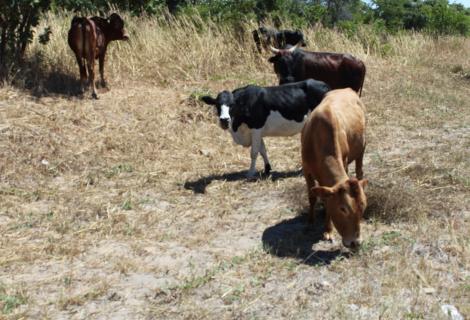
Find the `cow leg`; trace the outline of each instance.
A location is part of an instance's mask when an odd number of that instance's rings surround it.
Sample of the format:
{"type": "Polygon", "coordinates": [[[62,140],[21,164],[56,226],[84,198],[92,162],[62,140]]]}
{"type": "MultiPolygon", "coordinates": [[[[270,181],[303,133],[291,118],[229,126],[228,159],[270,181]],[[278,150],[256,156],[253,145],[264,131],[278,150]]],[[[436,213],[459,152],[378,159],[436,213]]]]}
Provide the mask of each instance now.
{"type": "Polygon", "coordinates": [[[306,178],[307,187],[309,202],[310,206],[308,214],[308,223],[313,225],[315,221],[315,212],[314,208],[316,203],[317,198],[315,194],[314,196],[311,189],[316,186],[315,181],[313,177],[310,173],[304,172],[305,180],[306,178]]]}
{"type": "Polygon", "coordinates": [[[261,145],[260,152],[263,158],[265,166],[265,174],[268,176],[271,170],[271,166],[269,162],[266,150],[265,144],[263,139],[261,139],[261,145]]]}
{"type": "Polygon", "coordinates": [[[325,231],[323,234],[323,239],[329,241],[333,241],[333,225],[331,217],[328,213],[328,209],[326,212],[325,227],[325,231]]]}
{"type": "Polygon", "coordinates": [[[87,74],[85,66],[82,59],[79,55],[76,54],[76,59],[79,67],[80,77],[80,92],[81,94],[84,93],[85,89],[85,84],[87,80],[87,74]]]}
{"type": "Polygon", "coordinates": [[[358,158],[355,160],[356,176],[358,180],[362,180],[363,178],[363,162],[364,148],[358,158]]]}
{"type": "Polygon", "coordinates": [[[251,134],[252,134],[251,155],[251,163],[250,168],[247,174],[248,179],[249,178],[253,178],[255,176],[256,172],[256,162],[258,154],[259,153],[261,148],[262,142],[261,130],[259,130],[253,129],[251,134]]]}
{"type": "Polygon", "coordinates": [[[94,61],[93,57],[87,59],[87,66],[89,78],[90,85],[92,86],[92,98],[97,99],[98,99],[95,82],[94,65],[94,61]]]}
{"type": "Polygon", "coordinates": [[[107,85],[104,75],[104,67],[105,57],[106,51],[105,51],[100,55],[99,56],[99,69],[101,80],[101,85],[102,87],[106,87],[107,85]]]}

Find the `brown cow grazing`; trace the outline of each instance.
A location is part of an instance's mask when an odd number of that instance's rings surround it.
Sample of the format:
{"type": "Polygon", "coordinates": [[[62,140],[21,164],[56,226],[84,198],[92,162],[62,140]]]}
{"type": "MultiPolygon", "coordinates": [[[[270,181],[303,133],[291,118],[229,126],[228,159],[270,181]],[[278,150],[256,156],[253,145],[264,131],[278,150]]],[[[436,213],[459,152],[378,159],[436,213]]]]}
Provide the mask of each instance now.
{"type": "Polygon", "coordinates": [[[310,78],[324,82],[329,85],[331,89],[347,88],[351,88],[361,95],[365,77],[366,69],[363,62],[349,54],[345,54],[324,52],[311,52],[297,49],[298,45],[284,49],[278,49],[271,47],[271,51],[276,55],[267,60],[273,64],[274,70],[279,79],[279,84],[304,80],[310,78]]]}
{"type": "Polygon", "coordinates": [[[95,85],[94,60],[98,59],[102,86],[106,86],[106,82],[104,76],[104,62],[108,43],[114,40],[128,40],[128,36],[124,28],[124,21],[118,14],[113,13],[107,19],[95,16],[90,18],[84,17],[79,17],[75,16],[72,20],[70,29],[68,33],[68,43],[70,47],[75,54],[77,62],[79,66],[80,73],[81,91],[83,94],[88,72],[89,83],[92,87],[92,98],[98,99],[95,85]]]}
{"type": "Polygon", "coordinates": [[[302,162],[304,174],[307,183],[310,205],[309,218],[310,222],[314,223],[314,207],[317,196],[322,198],[325,202],[326,211],[325,240],[332,240],[333,223],[341,236],[343,245],[349,248],[357,248],[360,243],[360,221],[367,204],[364,188],[367,184],[367,180],[363,178],[362,163],[365,146],[365,107],[356,93],[349,88],[330,91],[309,116],[302,131],[301,142],[302,162]],[[348,164],[355,160],[357,179],[348,177],[348,164]],[[317,187],[315,180],[319,183],[317,187]]]}

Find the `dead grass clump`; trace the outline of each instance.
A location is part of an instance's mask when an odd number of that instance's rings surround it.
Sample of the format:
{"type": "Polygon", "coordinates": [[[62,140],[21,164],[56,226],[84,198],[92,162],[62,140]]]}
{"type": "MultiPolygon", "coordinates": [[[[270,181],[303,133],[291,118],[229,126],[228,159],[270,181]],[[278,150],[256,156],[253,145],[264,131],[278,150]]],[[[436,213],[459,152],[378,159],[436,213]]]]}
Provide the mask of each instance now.
{"type": "Polygon", "coordinates": [[[426,203],[426,199],[421,190],[407,180],[399,180],[383,183],[374,180],[368,187],[366,191],[368,201],[368,205],[364,214],[366,219],[376,219],[386,223],[390,223],[404,221],[410,221],[415,222],[420,220],[429,212],[426,203]]]}
{"type": "Polygon", "coordinates": [[[102,281],[98,281],[98,283],[94,285],[89,289],[85,292],[78,294],[73,295],[68,292],[64,292],[63,296],[60,297],[57,303],[60,310],[67,310],[71,308],[76,306],[80,306],[91,300],[95,300],[100,297],[106,294],[109,288],[109,286],[106,282],[102,281]]]}
{"type": "Polygon", "coordinates": [[[453,66],[452,66],[450,70],[456,77],[461,79],[470,81],[470,70],[466,70],[461,64],[457,64],[453,66]]]}

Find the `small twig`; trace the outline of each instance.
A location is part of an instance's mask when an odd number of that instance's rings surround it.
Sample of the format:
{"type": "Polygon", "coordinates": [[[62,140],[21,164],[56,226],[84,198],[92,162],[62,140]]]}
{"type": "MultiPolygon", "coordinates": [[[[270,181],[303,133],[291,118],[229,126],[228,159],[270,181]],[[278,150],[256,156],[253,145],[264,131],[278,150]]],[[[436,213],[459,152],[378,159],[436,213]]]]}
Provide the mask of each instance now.
{"type": "Polygon", "coordinates": [[[244,314],[252,305],[254,305],[261,297],[261,295],[259,296],[249,303],[245,309],[243,311],[244,314]]]}
{"type": "Polygon", "coordinates": [[[428,282],[422,274],[414,267],[413,268],[414,273],[418,276],[418,277],[425,285],[429,287],[430,286],[428,282]]]}
{"type": "Polygon", "coordinates": [[[231,288],[225,292],[221,297],[222,298],[223,298],[233,291],[233,288],[231,288]]]}

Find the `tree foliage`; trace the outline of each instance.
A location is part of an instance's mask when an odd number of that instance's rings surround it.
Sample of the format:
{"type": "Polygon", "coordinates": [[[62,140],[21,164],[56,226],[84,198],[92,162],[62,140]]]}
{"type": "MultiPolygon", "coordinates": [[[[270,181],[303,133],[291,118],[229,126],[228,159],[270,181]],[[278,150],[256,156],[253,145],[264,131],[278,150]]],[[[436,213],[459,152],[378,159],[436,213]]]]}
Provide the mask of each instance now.
{"type": "Polygon", "coordinates": [[[465,9],[462,5],[456,4],[451,4],[446,0],[398,0],[394,1],[382,0],[374,0],[373,5],[374,17],[383,21],[389,30],[393,32],[403,29],[424,30],[434,34],[453,34],[468,35],[470,32],[470,9],[465,9]]]}
{"type": "Polygon", "coordinates": [[[28,44],[32,41],[33,35],[33,28],[38,25],[41,12],[48,9],[50,4],[50,0],[11,0],[0,2],[0,80],[6,78],[8,74],[8,70],[9,66],[20,61],[23,57],[28,44]]]}

